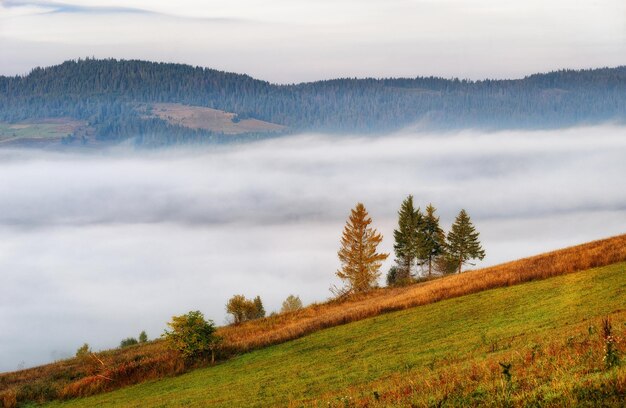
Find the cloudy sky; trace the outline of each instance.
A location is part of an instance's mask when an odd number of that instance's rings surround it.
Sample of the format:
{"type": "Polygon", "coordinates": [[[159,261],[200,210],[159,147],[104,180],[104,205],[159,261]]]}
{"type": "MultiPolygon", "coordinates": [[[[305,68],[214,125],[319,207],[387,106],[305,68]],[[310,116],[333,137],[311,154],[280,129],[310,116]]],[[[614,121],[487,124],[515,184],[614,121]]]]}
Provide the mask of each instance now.
{"type": "Polygon", "coordinates": [[[304,135],[252,144],[190,151],[184,149],[152,152],[103,152],[84,154],[0,150],[0,372],[71,356],[85,341],[95,349],[116,347],[120,340],[146,330],[152,339],[161,334],[172,315],[199,309],[219,324],[225,323],[225,303],[232,294],[261,295],[268,311],[277,310],[289,293],[298,294],[305,303],[327,300],[331,284],[336,284],[337,254],[341,232],[350,208],[362,200],[384,237],[381,249],[391,253],[397,209],[409,193],[422,208],[431,202],[437,207],[443,227],[447,229],[460,209],[466,207],[480,233],[488,257],[479,265],[488,265],[626,232],[626,190],[621,187],[626,170],[624,128],[607,126],[556,131],[438,134],[400,134],[379,138],[336,138],[320,135],[304,135]]]}
{"type": "Polygon", "coordinates": [[[557,69],[625,65],[626,61],[626,3],[622,0],[267,0],[179,0],[175,1],[153,0],[1,0],[0,5],[0,74],[25,74],[33,67],[58,63],[68,59],[88,56],[144,59],[187,63],[244,73],[275,82],[294,82],[345,76],[406,76],[431,75],[479,79],[484,78],[520,77],[530,73],[557,69]]]}

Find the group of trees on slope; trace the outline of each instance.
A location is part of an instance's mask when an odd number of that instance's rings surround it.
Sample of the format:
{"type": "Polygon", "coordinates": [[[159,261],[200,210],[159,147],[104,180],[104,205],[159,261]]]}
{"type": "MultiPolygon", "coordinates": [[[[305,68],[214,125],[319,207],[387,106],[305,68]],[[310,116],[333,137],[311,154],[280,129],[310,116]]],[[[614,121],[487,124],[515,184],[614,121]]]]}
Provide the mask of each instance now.
{"type": "Polygon", "coordinates": [[[493,80],[475,81],[429,77],[373,79],[346,78],[289,85],[277,85],[242,75],[186,65],[138,61],[85,59],[65,62],[56,66],[34,69],[29,75],[12,77],[0,76],[0,121],[14,122],[33,118],[64,117],[87,120],[101,140],[119,140],[144,134],[150,137],[142,143],[172,143],[203,140],[218,143],[228,140],[219,134],[172,125],[159,119],[142,117],[136,110],[138,104],[170,102],[209,107],[235,113],[242,118],[252,117],[287,126],[293,131],[314,130],[332,132],[380,132],[398,129],[420,122],[421,126],[450,129],[466,127],[500,128],[530,128],[568,126],[626,119],[626,67],[560,71],[534,75],[518,80],[493,80]]]}
{"type": "Polygon", "coordinates": [[[231,315],[234,324],[238,324],[248,320],[252,320],[265,317],[266,313],[260,296],[257,296],[253,299],[249,300],[243,295],[235,295],[227,302],[226,309],[227,313],[231,315]]]}
{"type": "MultiPolygon", "coordinates": [[[[185,362],[192,363],[196,360],[210,358],[211,363],[215,362],[216,356],[221,347],[223,339],[215,333],[217,328],[212,320],[206,320],[200,311],[191,311],[186,314],[173,317],[171,321],[167,323],[170,329],[165,331],[163,335],[168,344],[169,348],[178,352],[185,362]]],[[[249,320],[264,318],[266,314],[260,295],[248,300],[244,295],[235,295],[226,303],[226,311],[232,318],[232,324],[239,324],[249,320]]],[[[289,295],[282,304],[281,313],[287,313],[299,310],[303,307],[302,302],[298,296],[289,295]]]]}
{"type": "MultiPolygon", "coordinates": [[[[460,211],[447,235],[440,226],[435,207],[429,204],[424,213],[414,205],[413,196],[409,195],[402,203],[398,215],[398,227],[394,231],[396,263],[390,270],[387,277],[387,285],[410,284],[416,276],[415,267],[425,267],[428,279],[434,274],[461,273],[463,265],[474,259],[484,259],[485,253],[478,239],[479,235],[465,210],[460,211]]],[[[338,296],[362,293],[377,287],[382,264],[390,255],[378,252],[377,248],[384,237],[371,226],[372,220],[362,202],[357,204],[347,219],[341,239],[341,246],[338,252],[341,268],[335,273],[345,283],[344,287],[330,289],[338,296]]],[[[215,334],[215,326],[212,320],[206,320],[200,311],[192,311],[185,315],[175,316],[168,325],[171,329],[164,333],[170,347],[178,351],[185,360],[210,355],[213,362],[222,340],[215,334]]],[[[233,295],[226,304],[226,311],[232,318],[232,323],[236,324],[265,317],[266,311],[259,295],[250,300],[243,295],[233,295]]],[[[290,294],[282,304],[281,313],[287,313],[303,308],[299,297],[290,294]]]]}
{"type": "MultiPolygon", "coordinates": [[[[460,273],[463,265],[474,259],[484,259],[485,253],[479,241],[479,235],[465,210],[460,211],[447,236],[439,224],[439,217],[435,215],[436,210],[432,205],[428,205],[424,214],[415,206],[411,195],[404,200],[398,213],[398,228],[394,230],[394,239],[395,265],[391,267],[387,275],[387,284],[391,286],[411,283],[416,276],[415,267],[426,267],[427,277],[431,278],[433,273],[444,274],[456,272],[460,273]]],[[[376,252],[383,238],[371,225],[373,221],[362,203],[358,203],[352,210],[344,228],[338,255],[342,267],[335,274],[346,283],[343,288],[333,288],[334,292],[340,295],[365,292],[377,286],[382,262],[388,258],[389,254],[376,252]]]]}
{"type": "MultiPolygon", "coordinates": [[[[485,253],[478,239],[479,235],[465,210],[461,210],[447,235],[440,226],[436,210],[432,205],[428,205],[424,213],[414,205],[413,196],[409,195],[402,203],[398,215],[398,227],[394,231],[394,251],[396,256],[395,265],[388,271],[387,280],[388,286],[410,284],[417,277],[416,268],[424,268],[427,279],[435,274],[460,273],[463,265],[474,259],[484,259],[485,253]]],[[[351,211],[344,228],[338,253],[341,267],[335,274],[346,283],[344,287],[331,289],[338,297],[366,292],[378,286],[381,265],[390,255],[378,252],[378,245],[382,242],[383,236],[371,226],[372,220],[363,204],[359,202],[351,211]]],[[[206,320],[200,311],[192,311],[187,314],[173,317],[163,335],[171,349],[176,350],[185,361],[190,362],[209,357],[213,363],[223,340],[217,335],[213,320],[206,320]]],[[[260,296],[249,299],[242,295],[233,295],[226,304],[226,311],[232,317],[231,322],[237,324],[266,317],[266,312],[260,296]]],[[[299,296],[289,295],[282,304],[280,314],[300,310],[303,306],[299,296]]],[[[134,338],[123,339],[119,347],[125,347],[148,341],[146,333],[142,331],[138,341],[134,338]]],[[[86,343],[77,351],[77,358],[91,353],[86,343]]]]}
{"type": "MultiPolygon", "coordinates": [[[[211,362],[215,361],[216,355],[221,346],[222,339],[215,334],[216,328],[214,322],[206,319],[200,311],[191,311],[186,314],[172,317],[171,321],[167,323],[169,329],[164,332],[163,336],[167,341],[170,348],[178,352],[185,362],[192,362],[200,358],[210,357],[211,362]]],[[[249,320],[264,318],[266,314],[260,295],[248,300],[244,295],[235,295],[226,303],[226,311],[231,317],[232,324],[239,324],[249,320]]],[[[299,296],[289,295],[283,302],[279,313],[288,313],[302,309],[303,304],[299,296]]],[[[138,338],[130,337],[123,339],[120,343],[119,348],[124,348],[148,342],[148,337],[145,331],[141,331],[138,338]]],[[[76,358],[86,358],[93,354],[89,344],[85,343],[76,350],[76,358]]],[[[275,311],[270,315],[277,315],[275,311]]]]}
{"type": "Polygon", "coordinates": [[[412,277],[413,267],[427,266],[427,276],[432,278],[433,270],[439,273],[461,272],[462,265],[473,259],[483,259],[485,255],[478,239],[479,234],[475,230],[467,213],[464,209],[460,211],[447,236],[440,226],[435,207],[429,204],[423,215],[420,208],[414,209],[413,196],[409,195],[403,202],[398,213],[398,229],[394,230],[394,249],[396,256],[395,277],[394,282],[402,282],[412,277]]]}
{"type": "MultiPolygon", "coordinates": [[[[252,299],[248,299],[243,295],[235,295],[229,299],[226,305],[226,312],[230,315],[230,319],[233,324],[238,324],[250,320],[260,319],[266,316],[266,312],[261,299],[259,295],[252,299]]],[[[297,296],[290,294],[283,302],[279,313],[287,313],[301,309],[303,306],[301,299],[297,296]]],[[[270,316],[276,315],[276,312],[272,312],[270,316]]]]}

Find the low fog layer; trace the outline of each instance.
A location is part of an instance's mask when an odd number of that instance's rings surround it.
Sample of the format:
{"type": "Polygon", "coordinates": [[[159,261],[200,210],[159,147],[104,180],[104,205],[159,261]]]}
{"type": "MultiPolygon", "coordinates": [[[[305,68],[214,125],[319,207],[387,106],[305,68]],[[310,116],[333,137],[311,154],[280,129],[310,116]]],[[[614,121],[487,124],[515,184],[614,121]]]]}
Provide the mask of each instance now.
{"type": "Polygon", "coordinates": [[[434,203],[446,230],[461,207],[468,211],[480,233],[488,255],[480,267],[569,245],[626,232],[626,191],[623,186],[626,169],[626,140],[623,127],[594,127],[561,131],[476,133],[433,135],[400,134],[381,138],[331,138],[315,134],[238,146],[146,152],[112,152],[92,154],[71,154],[0,150],[0,372],[71,356],[84,341],[96,349],[118,346],[120,340],[146,330],[150,338],[159,337],[172,315],[198,309],[221,325],[225,322],[224,304],[232,294],[261,295],[267,311],[278,310],[286,295],[297,294],[306,303],[328,299],[338,263],[336,253],[345,219],[353,205],[362,200],[385,238],[382,249],[391,252],[396,213],[403,198],[412,193],[421,207],[434,203]]]}

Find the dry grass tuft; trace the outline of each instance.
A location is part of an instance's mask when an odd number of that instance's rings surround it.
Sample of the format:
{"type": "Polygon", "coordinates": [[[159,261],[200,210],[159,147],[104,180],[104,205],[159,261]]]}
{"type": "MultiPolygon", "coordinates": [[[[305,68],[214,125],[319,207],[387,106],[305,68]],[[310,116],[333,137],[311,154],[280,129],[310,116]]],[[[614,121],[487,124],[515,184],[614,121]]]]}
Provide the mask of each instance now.
{"type": "Polygon", "coordinates": [[[3,391],[0,395],[0,406],[6,408],[13,408],[17,406],[17,394],[15,390],[11,389],[3,391]]]}

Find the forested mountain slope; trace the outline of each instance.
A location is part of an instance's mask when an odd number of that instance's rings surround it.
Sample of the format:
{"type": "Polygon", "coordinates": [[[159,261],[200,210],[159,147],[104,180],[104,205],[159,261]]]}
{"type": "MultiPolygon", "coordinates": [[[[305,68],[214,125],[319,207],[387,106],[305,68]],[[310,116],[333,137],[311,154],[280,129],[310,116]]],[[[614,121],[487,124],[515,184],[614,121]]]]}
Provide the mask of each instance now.
{"type": "Polygon", "coordinates": [[[137,109],[138,104],[163,103],[176,103],[210,108],[236,114],[232,120],[258,119],[272,124],[286,126],[291,131],[320,131],[336,133],[383,132],[414,126],[424,129],[453,129],[473,127],[489,129],[558,127],[614,121],[623,122],[626,117],[626,67],[585,70],[568,70],[534,75],[518,80],[495,80],[473,81],[432,77],[373,79],[340,79],[288,85],[277,85],[248,76],[186,65],[129,60],[106,60],[86,59],[66,62],[56,66],[35,69],[26,76],[0,77],[0,121],[12,123],[36,119],[65,117],[88,121],[99,140],[118,140],[141,134],[170,134],[169,143],[189,139],[200,139],[213,135],[213,141],[222,141],[215,132],[186,128],[159,118],[143,115],[137,109]]]}

